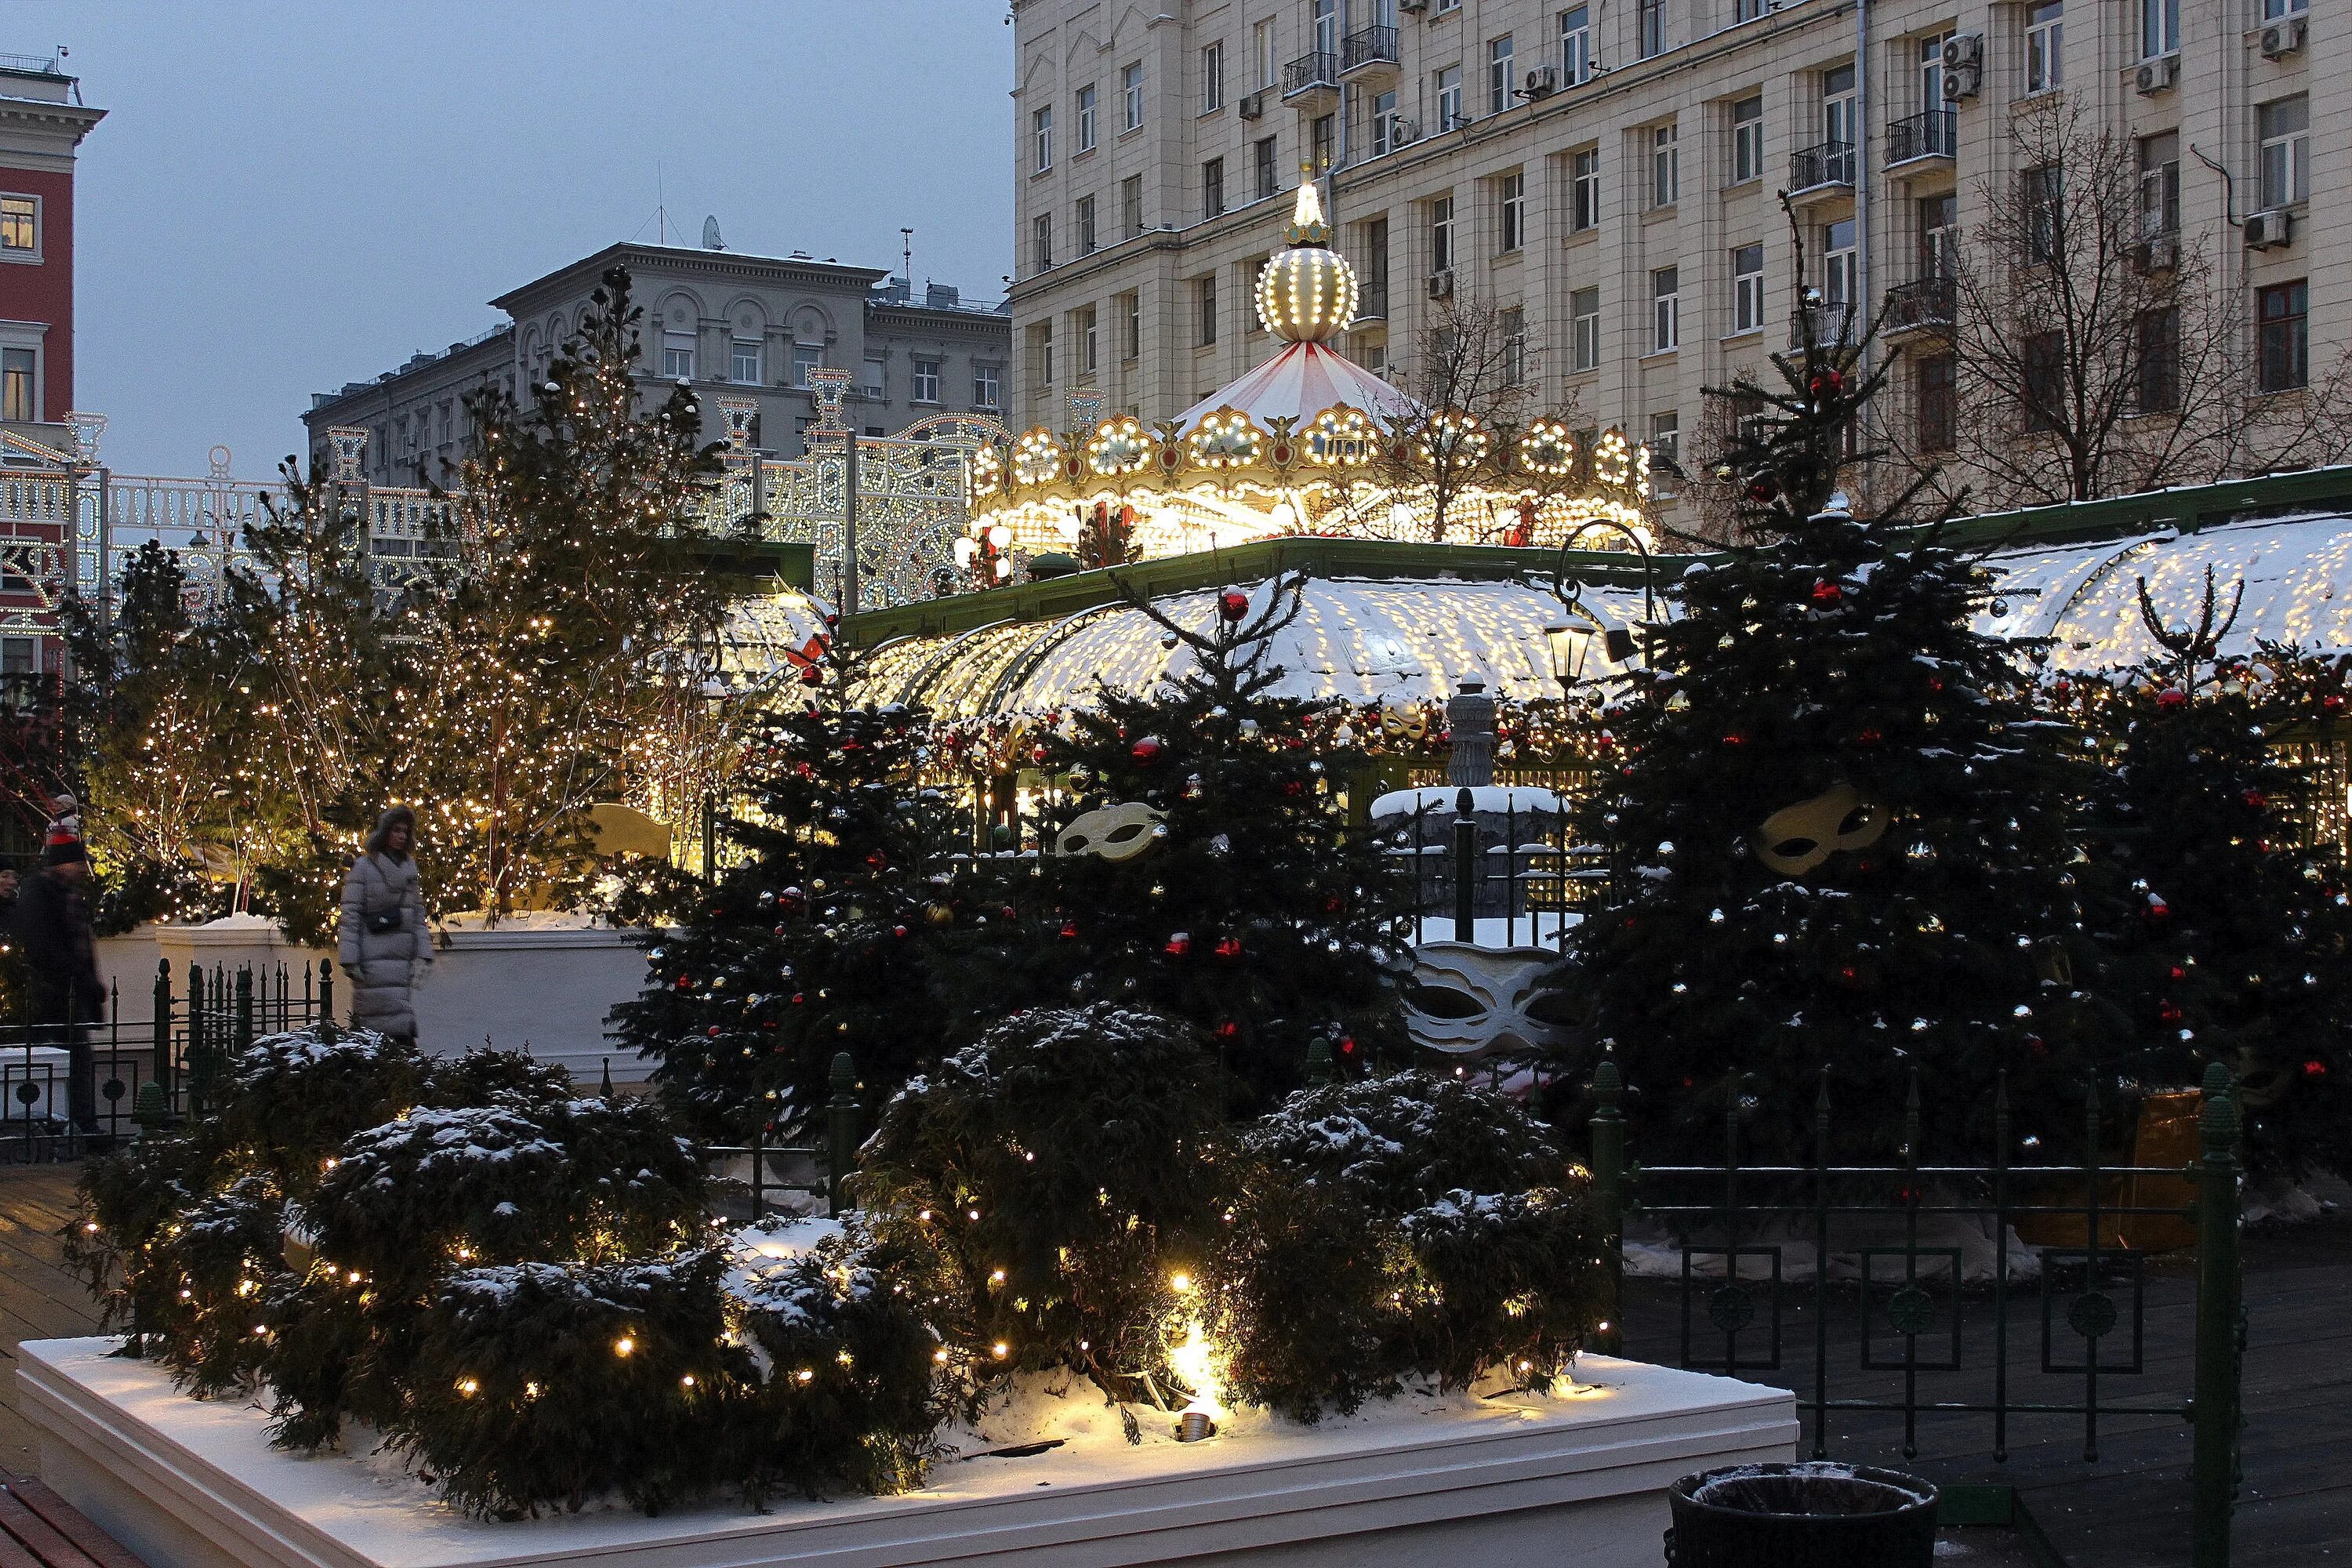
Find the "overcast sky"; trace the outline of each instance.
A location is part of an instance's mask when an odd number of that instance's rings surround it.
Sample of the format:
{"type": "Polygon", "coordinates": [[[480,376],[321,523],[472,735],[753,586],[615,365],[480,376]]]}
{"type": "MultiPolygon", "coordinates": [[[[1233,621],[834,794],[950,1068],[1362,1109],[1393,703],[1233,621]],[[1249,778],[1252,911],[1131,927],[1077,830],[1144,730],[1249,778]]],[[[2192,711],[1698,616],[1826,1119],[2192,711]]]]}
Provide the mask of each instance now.
{"type": "Polygon", "coordinates": [[[227,443],[238,477],[268,478],[278,458],[299,448],[310,393],[364,379],[497,323],[488,299],[609,243],[656,238],[657,205],[667,203],[672,243],[698,244],[705,215],[716,215],[730,249],[781,255],[794,249],[896,270],[904,225],[915,227],[914,272],[992,302],[1011,265],[1010,34],[1002,0],[318,0],[273,5],[253,0],[4,0],[0,52],[45,53],[63,43],[88,104],[110,110],[79,150],[77,405],[110,416],[101,455],[120,473],[203,474],[208,447],[227,443]]]}

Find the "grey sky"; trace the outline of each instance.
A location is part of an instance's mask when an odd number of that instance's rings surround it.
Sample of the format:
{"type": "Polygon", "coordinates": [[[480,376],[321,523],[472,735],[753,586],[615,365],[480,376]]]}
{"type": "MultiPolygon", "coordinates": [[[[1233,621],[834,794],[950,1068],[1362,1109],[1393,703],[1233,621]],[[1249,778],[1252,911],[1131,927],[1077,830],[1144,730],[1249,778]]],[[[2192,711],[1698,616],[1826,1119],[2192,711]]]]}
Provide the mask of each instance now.
{"type": "Polygon", "coordinates": [[[209,446],[226,442],[238,477],[262,478],[299,444],[310,394],[368,377],[495,323],[489,298],[609,242],[655,238],[658,184],[675,243],[698,244],[705,214],[717,215],[730,249],[820,256],[897,269],[902,225],[916,227],[914,272],[993,301],[1011,262],[1010,37],[1001,0],[415,0],[271,5],[237,0],[114,5],[97,0],[11,0],[0,8],[0,52],[44,52],[63,42],[88,102],[110,111],[83,144],[79,170],[78,405],[109,415],[103,456],[118,472],[202,474],[209,446]]]}

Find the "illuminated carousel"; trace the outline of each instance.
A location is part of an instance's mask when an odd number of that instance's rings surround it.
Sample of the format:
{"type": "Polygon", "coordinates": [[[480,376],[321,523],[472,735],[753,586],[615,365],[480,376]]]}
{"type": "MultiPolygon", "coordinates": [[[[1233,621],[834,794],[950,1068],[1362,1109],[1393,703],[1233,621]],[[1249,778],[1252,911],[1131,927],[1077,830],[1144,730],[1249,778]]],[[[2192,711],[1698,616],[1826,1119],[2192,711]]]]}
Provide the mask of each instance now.
{"type": "Polygon", "coordinates": [[[1285,345],[1275,356],[1171,420],[1148,425],[1130,415],[1104,419],[1091,430],[1058,432],[1042,426],[975,452],[969,469],[970,527],[956,557],[984,586],[1017,581],[1037,557],[1060,553],[1080,567],[1180,555],[1290,535],[1556,547],[1591,532],[1603,544],[1630,528],[1647,542],[1648,450],[1613,429],[1583,440],[1560,418],[1545,416],[1509,428],[1458,408],[1427,408],[1329,345],[1355,314],[1359,289],[1350,265],[1332,247],[1315,183],[1302,183],[1285,245],[1260,271],[1255,306],[1265,330],[1285,345]]]}

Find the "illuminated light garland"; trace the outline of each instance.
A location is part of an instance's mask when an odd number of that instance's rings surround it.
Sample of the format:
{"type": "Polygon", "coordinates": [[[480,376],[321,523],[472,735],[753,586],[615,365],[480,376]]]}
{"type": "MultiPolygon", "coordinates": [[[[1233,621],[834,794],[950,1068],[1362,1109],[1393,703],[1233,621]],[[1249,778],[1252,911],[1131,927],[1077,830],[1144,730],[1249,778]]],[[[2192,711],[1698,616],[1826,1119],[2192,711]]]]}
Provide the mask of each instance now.
{"type": "Polygon", "coordinates": [[[1192,459],[1201,466],[1216,471],[1252,466],[1259,460],[1265,437],[1245,413],[1226,406],[1205,416],[1199,426],[1185,438],[1192,459]]]}
{"type": "Polygon", "coordinates": [[[1155,443],[1139,420],[1129,415],[1103,422],[1087,446],[1087,466],[1094,474],[1106,477],[1118,477],[1139,473],[1151,465],[1156,452],[1155,443]]]}

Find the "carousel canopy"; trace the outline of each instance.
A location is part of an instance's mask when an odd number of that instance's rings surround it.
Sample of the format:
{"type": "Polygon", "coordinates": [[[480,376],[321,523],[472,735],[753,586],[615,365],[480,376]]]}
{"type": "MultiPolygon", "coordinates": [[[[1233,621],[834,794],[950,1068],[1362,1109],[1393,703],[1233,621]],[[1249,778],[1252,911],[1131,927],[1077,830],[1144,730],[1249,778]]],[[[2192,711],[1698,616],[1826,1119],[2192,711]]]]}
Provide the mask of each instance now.
{"type": "Polygon", "coordinates": [[[1342,406],[1360,410],[1387,420],[1417,413],[1418,405],[1391,384],[1320,342],[1295,341],[1272,359],[1185,411],[1175,422],[1179,432],[1189,435],[1211,416],[1227,410],[1240,413],[1262,428],[1274,428],[1276,419],[1286,421],[1291,427],[1307,427],[1325,410],[1342,406]]]}

